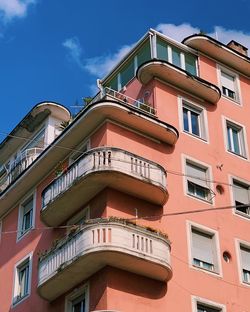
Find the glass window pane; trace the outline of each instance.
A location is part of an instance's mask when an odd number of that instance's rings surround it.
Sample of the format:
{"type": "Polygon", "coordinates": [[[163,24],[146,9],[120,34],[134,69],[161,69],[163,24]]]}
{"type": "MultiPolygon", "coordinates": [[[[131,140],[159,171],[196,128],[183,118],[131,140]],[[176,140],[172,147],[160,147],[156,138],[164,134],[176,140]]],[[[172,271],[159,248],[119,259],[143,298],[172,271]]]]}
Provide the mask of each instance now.
{"type": "Polygon", "coordinates": [[[134,76],[134,61],[133,59],[122,69],[121,74],[121,87],[125,86],[134,76]]]}
{"type": "Polygon", "coordinates": [[[118,81],[117,74],[112,80],[105,85],[105,86],[117,91],[118,89],[118,81]]]}
{"type": "Polygon", "coordinates": [[[231,134],[231,129],[228,125],[227,130],[227,135],[228,149],[230,151],[232,151],[232,146],[231,137],[230,132],[231,134]]]}
{"type": "Polygon", "coordinates": [[[143,45],[137,54],[137,56],[138,66],[139,66],[143,63],[151,59],[151,55],[150,46],[149,40],[147,43],[143,45]]]}
{"type": "Polygon", "coordinates": [[[189,73],[193,75],[197,75],[196,68],[196,57],[193,57],[195,56],[189,54],[185,54],[185,70],[189,72],[189,73]]]}
{"type": "Polygon", "coordinates": [[[180,51],[180,50],[174,47],[172,47],[172,63],[177,66],[180,67],[181,67],[180,51]]]}
{"type": "Polygon", "coordinates": [[[199,136],[200,135],[199,124],[199,114],[196,113],[191,111],[191,119],[192,129],[192,133],[199,136]]]}
{"type": "Polygon", "coordinates": [[[234,150],[233,150],[236,154],[240,154],[239,136],[239,131],[235,129],[232,129],[232,133],[233,143],[234,150]]]}
{"type": "Polygon", "coordinates": [[[183,121],[184,129],[185,131],[189,131],[188,116],[188,110],[185,108],[183,108],[183,121]]]}
{"type": "Polygon", "coordinates": [[[168,61],[168,53],[167,44],[162,40],[158,38],[157,39],[157,58],[163,60],[168,61]]]}

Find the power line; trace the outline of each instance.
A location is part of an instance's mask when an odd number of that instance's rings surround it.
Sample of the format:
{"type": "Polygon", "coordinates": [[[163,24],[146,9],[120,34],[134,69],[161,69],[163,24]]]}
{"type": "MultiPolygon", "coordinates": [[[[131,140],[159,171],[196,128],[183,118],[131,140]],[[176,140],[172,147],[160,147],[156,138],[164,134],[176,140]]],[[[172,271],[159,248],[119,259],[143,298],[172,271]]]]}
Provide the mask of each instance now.
{"type": "MultiPolygon", "coordinates": [[[[207,183],[219,184],[240,189],[242,189],[241,187],[227,182],[217,180],[205,179],[204,179],[200,177],[189,175],[185,173],[177,171],[166,169],[167,174],[172,174],[178,176],[190,178],[193,178],[197,180],[203,181],[207,183]]],[[[84,155],[87,152],[82,152],[82,150],[72,148],[64,146],[59,145],[55,145],[56,148],[64,149],[84,155]]],[[[3,133],[5,132],[0,132],[0,134],[3,134],[10,137],[22,140],[26,140],[28,142],[32,142],[33,140],[31,139],[9,134],[3,133]]],[[[118,159],[113,157],[109,157],[110,160],[119,160],[119,162],[128,163],[126,164],[130,164],[132,163],[123,159],[118,159]]],[[[152,170],[156,170],[160,171],[161,169],[157,166],[153,166],[149,164],[148,169],[152,170]]],[[[134,166],[140,167],[144,169],[143,165],[139,163],[138,163],[134,166]]],[[[45,144],[46,148],[52,144],[45,144]]],[[[149,161],[150,162],[152,161],[145,159],[145,162],[149,161]]],[[[99,158],[104,158],[104,157],[100,155],[99,158]]],[[[140,156],[138,156],[138,158],[143,158],[140,156]]],[[[80,157],[79,155],[78,160],[80,157]]]]}
{"type": "MultiPolygon", "coordinates": [[[[222,210],[226,210],[236,208],[242,208],[249,207],[250,203],[248,204],[236,205],[228,206],[224,206],[215,208],[209,208],[192,210],[175,212],[171,213],[167,213],[159,215],[144,216],[140,216],[128,218],[121,218],[121,220],[126,221],[134,221],[148,219],[158,219],[164,217],[175,216],[189,214],[201,213],[205,212],[222,210]]],[[[71,229],[71,228],[75,229],[80,228],[86,226],[90,224],[88,221],[91,221],[91,224],[94,222],[98,223],[98,222],[102,221],[109,220],[108,218],[98,218],[94,219],[88,219],[85,224],[78,225],[80,224],[67,225],[54,227],[43,227],[31,228],[32,231],[36,230],[37,231],[43,231],[57,229],[71,229]]],[[[0,233],[5,234],[21,233],[24,231],[20,230],[13,230],[11,231],[3,231],[0,233]]]]}

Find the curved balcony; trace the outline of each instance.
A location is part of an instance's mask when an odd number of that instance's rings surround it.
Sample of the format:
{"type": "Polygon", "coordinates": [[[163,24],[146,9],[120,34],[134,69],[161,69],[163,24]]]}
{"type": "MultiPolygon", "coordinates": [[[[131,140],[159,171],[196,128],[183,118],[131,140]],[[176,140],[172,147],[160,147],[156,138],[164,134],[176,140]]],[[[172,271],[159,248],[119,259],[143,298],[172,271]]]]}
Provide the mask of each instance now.
{"type": "Polygon", "coordinates": [[[231,67],[249,77],[250,77],[250,57],[245,56],[220,42],[206,35],[196,34],[188,37],[183,40],[183,43],[190,47],[191,47],[209,56],[218,61],[231,67]]]}
{"type": "Polygon", "coordinates": [[[7,171],[6,169],[6,173],[0,180],[0,192],[4,191],[9,185],[19,177],[22,172],[32,164],[37,157],[41,154],[44,149],[45,148],[30,148],[21,153],[14,161],[10,163],[8,167],[9,167],[7,171]]]}
{"type": "Polygon", "coordinates": [[[84,225],[80,230],[60,241],[56,247],[43,256],[39,263],[38,274],[38,290],[40,295],[45,299],[51,301],[63,294],[107,265],[115,267],[160,281],[168,281],[172,275],[172,270],[170,264],[170,245],[167,238],[138,226],[119,221],[111,221],[99,219],[97,222],[93,219],[92,224],[84,225]]]}
{"type": "Polygon", "coordinates": [[[156,77],[189,93],[202,99],[203,100],[213,104],[216,104],[220,98],[221,94],[220,89],[216,86],[196,76],[192,75],[184,70],[170,63],[165,61],[152,60],[143,64],[138,68],[137,73],[137,79],[143,84],[147,84],[152,78],[156,77]]]}
{"type": "Polygon", "coordinates": [[[99,192],[106,187],[110,187],[143,199],[158,205],[162,205],[166,202],[168,194],[166,188],[166,173],[163,167],[155,163],[121,149],[110,147],[94,148],[87,152],[68,168],[68,170],[56,179],[43,190],[42,195],[42,203],[41,218],[48,226],[56,226],[65,221],[82,206],[85,204],[99,192]]]}
{"type": "Polygon", "coordinates": [[[96,123],[105,118],[117,122],[152,138],[171,145],[175,145],[179,136],[178,130],[175,127],[160,120],[155,116],[156,112],[154,108],[139,102],[137,99],[132,103],[131,98],[125,95],[120,96],[121,93],[108,88],[105,88],[103,96],[99,93],[86,108],[90,115],[91,125],[96,123]]]}

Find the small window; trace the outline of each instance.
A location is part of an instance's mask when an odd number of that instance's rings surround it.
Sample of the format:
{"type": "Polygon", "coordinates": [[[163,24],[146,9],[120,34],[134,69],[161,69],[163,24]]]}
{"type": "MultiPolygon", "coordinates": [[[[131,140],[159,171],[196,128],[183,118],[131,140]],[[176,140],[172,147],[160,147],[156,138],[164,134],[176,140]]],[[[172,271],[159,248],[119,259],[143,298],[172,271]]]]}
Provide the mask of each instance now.
{"type": "Polygon", "coordinates": [[[86,286],[84,286],[76,290],[71,294],[66,297],[66,305],[65,312],[85,312],[89,311],[88,304],[88,287],[86,286]]]}
{"type": "Polygon", "coordinates": [[[221,308],[213,307],[198,303],[197,306],[197,312],[221,312],[222,310],[221,308]]]}
{"type": "Polygon", "coordinates": [[[242,127],[231,122],[227,121],[226,123],[227,131],[227,147],[228,151],[229,151],[240,156],[246,157],[246,153],[244,136],[243,129],[242,127]]]}
{"type": "Polygon", "coordinates": [[[235,212],[245,216],[250,217],[250,192],[249,185],[238,181],[234,179],[233,180],[232,188],[235,206],[235,212]],[[241,206],[244,205],[246,206],[241,206]]]}
{"type": "Polygon", "coordinates": [[[192,243],[192,262],[193,266],[201,268],[210,271],[217,272],[218,270],[216,251],[216,246],[215,237],[214,233],[212,233],[204,232],[199,229],[192,227],[191,231],[192,239],[191,237],[192,243]]]}
{"type": "Polygon", "coordinates": [[[188,160],[187,162],[186,160],[186,176],[187,190],[187,194],[198,198],[204,200],[211,202],[212,198],[212,193],[213,193],[210,188],[208,168],[197,164],[192,162],[188,160]]]}
{"type": "Polygon", "coordinates": [[[30,256],[16,266],[15,271],[15,276],[14,293],[13,304],[16,304],[29,295],[30,291],[31,270],[31,258],[30,256]]]}
{"type": "Polygon", "coordinates": [[[173,65],[174,65],[181,68],[182,67],[181,64],[181,51],[178,49],[174,47],[172,47],[172,61],[173,65]]]}
{"type": "Polygon", "coordinates": [[[85,306],[85,295],[84,295],[82,296],[81,296],[77,298],[72,301],[72,312],[84,312],[86,311],[85,306]]]}
{"type": "Polygon", "coordinates": [[[225,71],[223,70],[221,70],[221,85],[222,93],[224,96],[236,101],[239,101],[239,98],[237,88],[237,82],[236,75],[233,74],[225,71]]]}
{"type": "Polygon", "coordinates": [[[19,220],[18,225],[19,223],[18,234],[18,238],[20,238],[21,237],[31,229],[32,229],[33,225],[33,221],[34,203],[34,196],[32,195],[20,205],[19,212],[19,220]]]}
{"type": "Polygon", "coordinates": [[[184,131],[201,138],[206,139],[205,131],[204,110],[185,102],[184,102],[182,107],[183,123],[183,127],[184,131]]]}
{"type": "Polygon", "coordinates": [[[242,281],[245,283],[250,284],[250,247],[242,244],[240,246],[241,267],[242,281]]]}

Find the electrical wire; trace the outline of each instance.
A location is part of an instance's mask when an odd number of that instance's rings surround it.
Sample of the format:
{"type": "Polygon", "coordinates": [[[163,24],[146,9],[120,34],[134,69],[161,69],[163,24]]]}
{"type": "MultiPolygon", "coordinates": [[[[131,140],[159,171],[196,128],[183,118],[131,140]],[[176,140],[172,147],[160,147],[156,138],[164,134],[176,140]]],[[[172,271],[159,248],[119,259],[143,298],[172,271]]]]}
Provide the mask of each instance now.
{"type": "MultiPolygon", "coordinates": [[[[248,205],[246,204],[239,205],[223,206],[215,208],[208,208],[192,210],[175,212],[171,213],[167,213],[158,215],[144,216],[140,216],[128,218],[122,218],[122,220],[127,221],[148,220],[153,219],[151,220],[158,219],[164,217],[176,216],[181,215],[190,214],[201,213],[206,212],[223,210],[227,210],[235,208],[245,208],[250,206],[250,202],[248,205]]],[[[42,231],[58,229],[66,229],[83,227],[84,225],[74,224],[70,224],[72,225],[66,225],[54,227],[36,227],[30,229],[33,231],[42,231]]],[[[23,231],[21,230],[13,230],[11,231],[2,231],[1,234],[7,234],[20,233],[23,231]]],[[[103,220],[108,220],[108,218],[99,218],[95,219],[88,219],[88,221],[95,222],[99,222],[103,220]]],[[[90,224],[87,221],[85,225],[86,225],[90,224]]]]}
{"type": "MultiPolygon", "coordinates": [[[[204,179],[200,177],[189,175],[182,172],[166,169],[167,174],[170,174],[183,177],[192,178],[196,179],[197,180],[203,181],[207,183],[218,184],[225,185],[231,187],[242,189],[241,187],[234,184],[218,180],[204,179]]],[[[55,145],[56,149],[57,148],[68,150],[72,152],[80,153],[83,155],[87,152],[82,152],[82,150],[67,147],[59,145],[55,145]]],[[[7,136],[18,139],[23,140],[30,142],[33,140],[19,136],[7,134],[7,136]]],[[[131,165],[131,162],[127,161],[123,159],[118,159],[111,156],[111,157],[108,158],[111,160],[119,160],[119,162],[121,162],[126,163],[131,165]]],[[[162,169],[157,166],[153,166],[149,164],[149,166],[147,166],[148,169],[161,171],[162,169]]],[[[144,169],[143,165],[139,163],[135,164],[132,165],[139,167],[143,168],[144,169]]],[[[45,144],[46,148],[52,144],[45,144]]],[[[2,134],[6,135],[6,133],[2,132],[0,132],[0,134],[2,134]]],[[[104,157],[100,155],[99,157],[104,159],[104,157]]],[[[143,158],[139,156],[138,156],[138,158],[143,158]]],[[[147,159],[145,159],[146,163],[147,159]]]]}

